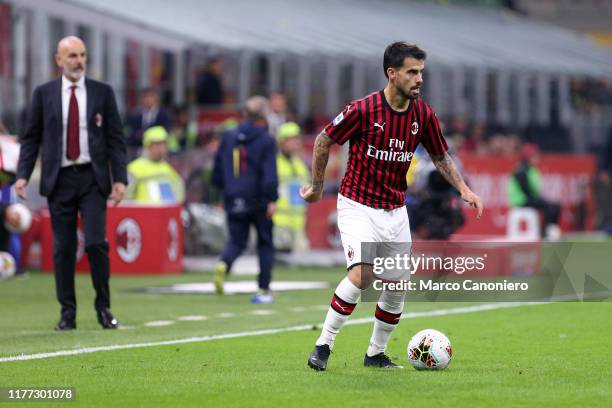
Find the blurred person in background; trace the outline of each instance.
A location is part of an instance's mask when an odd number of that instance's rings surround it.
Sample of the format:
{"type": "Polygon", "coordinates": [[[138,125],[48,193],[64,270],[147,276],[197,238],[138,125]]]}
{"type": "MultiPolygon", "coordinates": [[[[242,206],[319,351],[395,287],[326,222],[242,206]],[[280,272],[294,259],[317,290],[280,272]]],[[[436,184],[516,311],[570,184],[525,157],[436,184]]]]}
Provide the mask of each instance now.
{"type": "Polygon", "coordinates": [[[520,153],[520,138],[515,135],[509,135],[498,133],[494,133],[490,138],[488,144],[488,150],[490,155],[497,156],[513,156],[520,153]]]}
{"type": "Polygon", "coordinates": [[[299,194],[300,187],[309,182],[310,170],[301,157],[302,148],[300,127],[295,122],[288,122],[281,125],[276,134],[276,138],[279,148],[279,152],[276,159],[279,184],[279,198],[277,202],[277,208],[273,218],[274,226],[275,249],[288,251],[295,250],[303,251],[309,249],[309,244],[305,229],[306,225],[306,218],[307,204],[299,194]]]}
{"type": "Polygon", "coordinates": [[[126,199],[145,204],[160,203],[183,203],[185,198],[185,188],[183,179],[166,160],[168,150],[167,146],[168,134],[165,128],[161,126],[155,126],[144,131],[143,142],[144,149],[141,157],[131,162],[127,167],[129,184],[126,193],[126,199]]]}
{"type": "Polygon", "coordinates": [[[541,195],[541,176],[538,168],[540,160],[540,150],[535,144],[526,144],[521,151],[520,161],[510,178],[508,185],[508,198],[510,207],[528,207],[536,209],[542,213],[544,224],[542,231],[542,235],[551,240],[559,240],[561,233],[559,226],[560,205],[546,200],[541,195]]]}
{"type": "Polygon", "coordinates": [[[160,106],[159,94],[157,90],[153,88],[146,88],[142,93],[141,102],[141,106],[127,116],[128,138],[128,146],[130,150],[130,158],[134,158],[139,150],[142,146],[143,133],[149,128],[155,126],[162,126],[169,132],[172,125],[170,116],[168,112],[160,106]]]}
{"type": "MultiPolygon", "coordinates": [[[[222,194],[220,190],[212,184],[212,172],[214,164],[212,160],[205,160],[201,167],[195,168],[187,178],[186,186],[187,192],[187,202],[197,202],[205,204],[216,205],[222,203],[222,194]]],[[[238,120],[234,118],[230,118],[225,120],[214,128],[213,137],[209,143],[204,146],[203,148],[213,153],[217,151],[224,134],[236,128],[239,124],[238,120]]]]}
{"type": "Polygon", "coordinates": [[[20,227],[22,215],[16,208],[17,207],[18,199],[12,186],[6,185],[0,189],[0,250],[11,254],[15,258],[16,273],[22,273],[21,265],[21,245],[20,232],[24,232],[20,227]]]}
{"type": "Polygon", "coordinates": [[[20,227],[24,216],[23,211],[27,212],[31,222],[31,215],[26,207],[18,203],[18,198],[11,184],[14,180],[14,174],[17,164],[19,152],[18,144],[15,136],[10,136],[6,127],[0,121],[0,214],[0,251],[8,253],[12,256],[14,260],[15,272],[18,274],[23,272],[21,265],[21,244],[20,233],[26,231],[20,227]]]}
{"type": "Polygon", "coordinates": [[[279,92],[271,92],[269,99],[268,111],[266,117],[269,131],[271,135],[275,135],[281,125],[285,123],[290,119],[290,115],[288,111],[287,103],[285,95],[279,92]]]}
{"type": "Polygon", "coordinates": [[[178,152],[191,150],[196,147],[198,140],[198,132],[197,123],[194,121],[190,121],[188,108],[185,106],[178,106],[173,109],[172,126],[168,136],[167,147],[169,153],[173,154],[178,152]]]}
{"type": "Polygon", "coordinates": [[[3,199],[0,203],[0,279],[23,273],[23,271],[20,266],[21,252],[21,244],[19,234],[25,232],[30,226],[32,217],[30,212],[23,204],[15,203],[6,204],[4,201],[5,195],[5,190],[10,190],[10,186],[6,186],[3,190],[3,199]]]}
{"type": "Polygon", "coordinates": [[[18,259],[11,251],[11,237],[14,231],[20,230],[21,220],[22,216],[20,212],[17,208],[18,207],[16,203],[7,204],[0,201],[0,251],[9,252],[17,259],[18,259]]]}
{"type": "Polygon", "coordinates": [[[467,137],[465,138],[460,149],[466,153],[481,154],[486,154],[487,152],[486,127],[484,123],[477,123],[472,125],[470,129],[467,133],[467,137]]]}
{"type": "Polygon", "coordinates": [[[467,123],[464,117],[460,116],[454,116],[446,122],[441,123],[441,127],[448,123],[448,126],[444,130],[448,141],[449,140],[454,140],[456,148],[462,148],[467,136],[467,123]]]}
{"type": "Polygon", "coordinates": [[[69,35],[58,42],[55,60],[62,71],[61,77],[39,86],[34,90],[25,132],[20,136],[21,147],[15,185],[15,191],[22,200],[26,200],[26,187],[31,176],[40,150],[41,167],[40,195],[47,197],[53,234],[53,256],[57,298],[61,306],[61,317],[55,329],[62,331],[75,329],[77,307],[75,289],[75,269],[77,249],[77,220],[80,212],[84,225],[85,250],[88,256],[93,284],[96,292],[95,305],[99,324],[106,329],[117,329],[119,324],[110,310],[110,291],[109,286],[110,272],[109,247],[106,237],[106,220],[107,198],[112,199],[116,205],[123,199],[127,181],[125,140],[113,89],[107,84],[85,77],[87,57],[86,46],[80,38],[69,35]]]}
{"type": "MultiPolygon", "coordinates": [[[[409,216],[411,230],[419,239],[433,239],[446,240],[464,224],[465,220],[461,206],[460,195],[437,170],[431,158],[423,148],[419,146],[412,161],[407,175],[408,193],[406,197],[406,205],[409,216]]],[[[463,166],[461,160],[453,153],[456,139],[447,139],[448,151],[454,161],[459,172],[463,173],[463,166]]]]}
{"type": "Polygon", "coordinates": [[[215,156],[212,177],[212,183],[222,191],[224,196],[224,206],[227,217],[229,240],[215,268],[215,286],[218,294],[224,294],[224,281],[234,262],[243,252],[247,245],[250,227],[254,225],[257,232],[257,247],[260,270],[258,280],[259,292],[250,300],[256,304],[268,304],[273,302],[270,286],[272,268],[274,259],[273,224],[272,218],[275,211],[278,197],[278,181],[276,163],[276,142],[268,133],[266,119],[267,101],[263,96],[253,96],[246,101],[244,121],[237,127],[224,135],[215,156]]]}
{"type": "Polygon", "coordinates": [[[196,100],[199,105],[216,106],[220,106],[223,102],[224,93],[222,80],[224,71],[224,63],[222,58],[217,56],[218,57],[212,57],[208,62],[204,71],[198,79],[196,85],[196,100]]]}
{"type": "Polygon", "coordinates": [[[607,141],[601,154],[598,173],[595,181],[596,213],[596,222],[597,228],[609,235],[612,235],[612,182],[611,178],[612,174],[612,127],[609,132],[607,141]]]}

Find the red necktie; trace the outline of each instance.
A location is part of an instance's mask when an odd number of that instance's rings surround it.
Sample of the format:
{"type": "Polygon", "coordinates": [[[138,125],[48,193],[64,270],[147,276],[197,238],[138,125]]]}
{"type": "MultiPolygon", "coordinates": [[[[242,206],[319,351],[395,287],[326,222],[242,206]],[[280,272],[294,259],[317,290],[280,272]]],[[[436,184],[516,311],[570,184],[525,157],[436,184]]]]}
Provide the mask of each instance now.
{"type": "Polygon", "coordinates": [[[69,105],[68,119],[67,136],[67,147],[66,152],[68,160],[75,161],[80,156],[79,135],[79,110],[76,95],[75,96],[76,84],[71,87],[71,95],[69,105]]]}

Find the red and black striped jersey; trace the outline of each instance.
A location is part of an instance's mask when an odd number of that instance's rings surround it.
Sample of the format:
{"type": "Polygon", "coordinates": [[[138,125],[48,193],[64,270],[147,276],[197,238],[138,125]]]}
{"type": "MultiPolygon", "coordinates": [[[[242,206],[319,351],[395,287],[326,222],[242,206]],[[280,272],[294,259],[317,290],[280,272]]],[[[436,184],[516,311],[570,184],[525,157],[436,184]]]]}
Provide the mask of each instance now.
{"type": "Polygon", "coordinates": [[[419,99],[412,99],[407,110],[402,112],[395,111],[389,105],[382,91],[378,91],[363,98],[352,102],[325,127],[325,133],[335,142],[341,145],[350,140],[348,164],[339,191],[343,196],[367,206],[374,208],[392,209],[404,206],[407,186],[406,175],[415,151],[420,142],[430,155],[443,155],[448,148],[441,131],[437,117],[427,103],[419,99]]]}

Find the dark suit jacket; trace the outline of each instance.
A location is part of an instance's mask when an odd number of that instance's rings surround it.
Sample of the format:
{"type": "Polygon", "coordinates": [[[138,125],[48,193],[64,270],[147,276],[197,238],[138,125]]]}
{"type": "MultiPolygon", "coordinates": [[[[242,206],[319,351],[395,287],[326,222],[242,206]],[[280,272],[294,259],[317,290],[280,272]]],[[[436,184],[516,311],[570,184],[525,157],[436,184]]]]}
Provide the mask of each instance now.
{"type": "Polygon", "coordinates": [[[155,126],[162,126],[169,132],[171,131],[172,123],[171,118],[168,112],[160,107],[153,121],[146,126],[143,126],[143,117],[144,115],[142,109],[140,109],[128,115],[126,119],[128,130],[129,128],[128,143],[129,146],[138,147],[142,147],[143,141],[143,133],[149,128],[155,126]]]}
{"type": "MultiPolygon", "coordinates": [[[[62,160],[62,104],[61,89],[62,79],[58,78],[36,88],[34,92],[25,131],[20,137],[21,149],[16,177],[29,180],[40,149],[42,164],[40,194],[47,197],[54,191],[62,160]]],[[[127,183],[125,140],[113,90],[109,85],[85,77],[87,100],[87,113],[86,111],[89,150],[95,178],[104,195],[108,196],[111,191],[111,181],[127,183]]]]}

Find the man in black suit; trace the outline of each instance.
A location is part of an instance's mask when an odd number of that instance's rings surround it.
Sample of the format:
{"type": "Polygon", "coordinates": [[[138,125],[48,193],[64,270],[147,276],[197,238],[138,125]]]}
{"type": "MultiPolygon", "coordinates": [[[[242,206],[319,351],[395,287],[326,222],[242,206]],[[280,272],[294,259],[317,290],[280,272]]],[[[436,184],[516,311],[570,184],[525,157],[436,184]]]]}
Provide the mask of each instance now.
{"type": "Polygon", "coordinates": [[[84,74],[87,58],[85,45],[81,39],[71,36],[63,39],[58,43],[56,61],[63,73],[62,77],[37,87],[34,91],[25,133],[21,136],[21,149],[15,186],[18,196],[25,200],[25,189],[32,172],[40,149],[42,168],[40,193],[47,197],[51,216],[54,245],[54,265],[57,297],[61,307],[61,318],[55,330],[70,330],[76,328],[76,300],[74,282],[77,242],[77,213],[81,214],[84,223],[85,247],[91,267],[92,282],[96,292],[95,306],[99,322],[104,328],[117,329],[118,323],[110,311],[109,277],[110,270],[106,232],[106,201],[109,196],[117,204],[123,199],[127,182],[126,163],[126,149],[121,122],[112,88],[106,84],[86,78],[84,74]]]}
{"type": "Polygon", "coordinates": [[[141,106],[127,116],[126,120],[128,131],[128,143],[130,159],[134,159],[138,155],[138,151],[143,147],[143,135],[146,130],[155,126],[161,126],[165,128],[167,132],[171,132],[172,121],[169,113],[160,106],[158,91],[153,88],[146,88],[142,94],[142,101],[141,106]]]}

